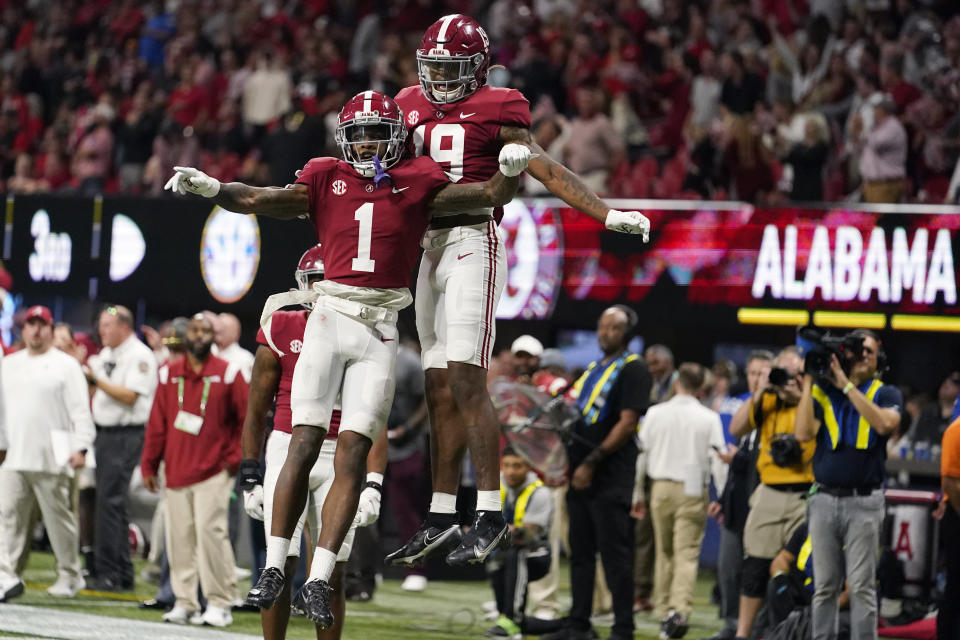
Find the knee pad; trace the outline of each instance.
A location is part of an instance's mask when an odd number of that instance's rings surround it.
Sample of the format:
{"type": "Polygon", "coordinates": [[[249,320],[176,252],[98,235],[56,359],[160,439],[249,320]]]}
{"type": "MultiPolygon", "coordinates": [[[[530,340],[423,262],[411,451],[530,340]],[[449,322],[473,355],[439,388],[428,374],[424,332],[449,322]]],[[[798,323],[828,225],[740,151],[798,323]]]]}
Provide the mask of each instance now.
{"type": "Polygon", "coordinates": [[[757,598],[764,598],[766,594],[766,588],[769,577],[770,559],[750,557],[749,556],[744,559],[742,566],[741,583],[741,594],[748,597],[757,598]]]}

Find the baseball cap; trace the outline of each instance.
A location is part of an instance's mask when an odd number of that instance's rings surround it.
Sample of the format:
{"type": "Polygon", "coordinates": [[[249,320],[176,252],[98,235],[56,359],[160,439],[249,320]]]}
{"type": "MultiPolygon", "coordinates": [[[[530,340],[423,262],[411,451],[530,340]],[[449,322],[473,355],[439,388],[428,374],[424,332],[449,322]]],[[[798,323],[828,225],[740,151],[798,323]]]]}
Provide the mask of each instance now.
{"type": "Polygon", "coordinates": [[[53,319],[51,311],[47,307],[40,305],[36,305],[28,308],[26,315],[25,322],[37,318],[42,319],[47,324],[53,324],[53,319]]]}
{"type": "Polygon", "coordinates": [[[541,342],[532,336],[528,335],[522,335],[515,340],[511,346],[511,353],[515,354],[521,352],[525,352],[533,356],[541,356],[544,350],[541,342]]]}
{"type": "Polygon", "coordinates": [[[540,365],[542,368],[555,367],[566,369],[566,361],[563,352],[558,349],[553,348],[549,348],[544,350],[540,358],[540,365]]]}

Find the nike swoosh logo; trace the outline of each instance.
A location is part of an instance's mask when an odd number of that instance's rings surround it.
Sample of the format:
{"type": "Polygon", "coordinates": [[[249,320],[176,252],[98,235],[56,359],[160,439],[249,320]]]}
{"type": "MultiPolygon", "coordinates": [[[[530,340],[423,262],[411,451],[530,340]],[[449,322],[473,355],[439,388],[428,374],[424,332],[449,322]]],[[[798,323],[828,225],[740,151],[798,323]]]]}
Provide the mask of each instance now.
{"type": "Polygon", "coordinates": [[[432,538],[427,534],[425,534],[424,539],[425,544],[429,546],[445,538],[449,533],[449,529],[437,535],[436,537],[432,538]]]}
{"type": "Polygon", "coordinates": [[[460,260],[461,260],[468,256],[472,255],[472,252],[469,252],[469,253],[458,255],[457,259],[460,260]]]}
{"type": "Polygon", "coordinates": [[[392,192],[395,194],[400,193],[410,188],[408,185],[407,187],[399,188],[393,187],[392,192]]]}
{"type": "Polygon", "coordinates": [[[461,112],[460,115],[460,119],[465,119],[470,117],[476,115],[476,112],[468,113],[470,114],[465,114],[461,112]]]}

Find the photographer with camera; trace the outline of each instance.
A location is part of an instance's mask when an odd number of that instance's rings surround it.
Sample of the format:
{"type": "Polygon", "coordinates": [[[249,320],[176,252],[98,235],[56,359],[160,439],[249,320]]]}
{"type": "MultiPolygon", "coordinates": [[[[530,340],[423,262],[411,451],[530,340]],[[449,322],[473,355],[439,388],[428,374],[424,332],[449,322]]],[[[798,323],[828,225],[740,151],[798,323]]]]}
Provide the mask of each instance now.
{"type": "Polygon", "coordinates": [[[745,524],[743,541],[745,558],[742,565],[740,602],[736,637],[749,638],[766,592],[770,563],[806,518],[806,504],[804,499],[814,480],[812,465],[815,442],[800,444],[794,434],[798,404],[801,400],[803,359],[797,347],[791,346],[781,350],[767,376],[756,389],[750,401],[741,406],[731,419],[730,429],[732,436],[741,437],[758,429],[758,453],[756,465],[760,480],[750,499],[750,511],[745,524]]]}
{"type": "Polygon", "coordinates": [[[843,587],[845,566],[851,601],[851,639],[876,639],[878,614],[875,580],[881,527],[884,514],[883,484],[887,437],[899,424],[903,396],[895,386],[883,384],[879,378],[887,362],[881,343],[874,332],[860,329],[842,338],[815,338],[805,360],[802,395],[797,409],[796,436],[800,442],[817,441],[813,464],[815,481],[809,502],[808,517],[811,537],[815,542],[814,573],[817,577],[812,609],[813,640],[835,640],[837,632],[838,599],[843,587]]]}

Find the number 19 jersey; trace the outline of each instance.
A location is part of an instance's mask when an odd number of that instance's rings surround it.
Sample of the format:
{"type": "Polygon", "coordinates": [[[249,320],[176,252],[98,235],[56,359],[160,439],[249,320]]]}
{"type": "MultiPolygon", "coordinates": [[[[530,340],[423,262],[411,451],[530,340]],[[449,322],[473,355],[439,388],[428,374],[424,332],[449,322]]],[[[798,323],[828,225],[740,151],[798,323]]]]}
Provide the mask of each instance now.
{"type": "Polygon", "coordinates": [[[317,230],[318,241],[324,246],[325,279],[352,286],[375,288],[406,288],[410,286],[411,275],[419,253],[420,241],[430,222],[429,205],[436,193],[450,182],[438,164],[427,157],[404,159],[388,171],[391,179],[376,186],[373,179],[361,177],[349,163],[330,157],[313,158],[307,163],[295,183],[307,185],[309,193],[309,216],[317,230]]]}
{"type": "Polygon", "coordinates": [[[503,143],[499,139],[501,127],[508,126],[529,129],[531,125],[529,103],[521,93],[514,89],[484,86],[463,100],[443,105],[436,105],[427,100],[418,84],[399,91],[395,99],[403,112],[405,125],[408,130],[408,143],[412,145],[416,156],[430,156],[443,167],[451,181],[469,183],[487,181],[498,169],[498,155],[503,143]]]}

